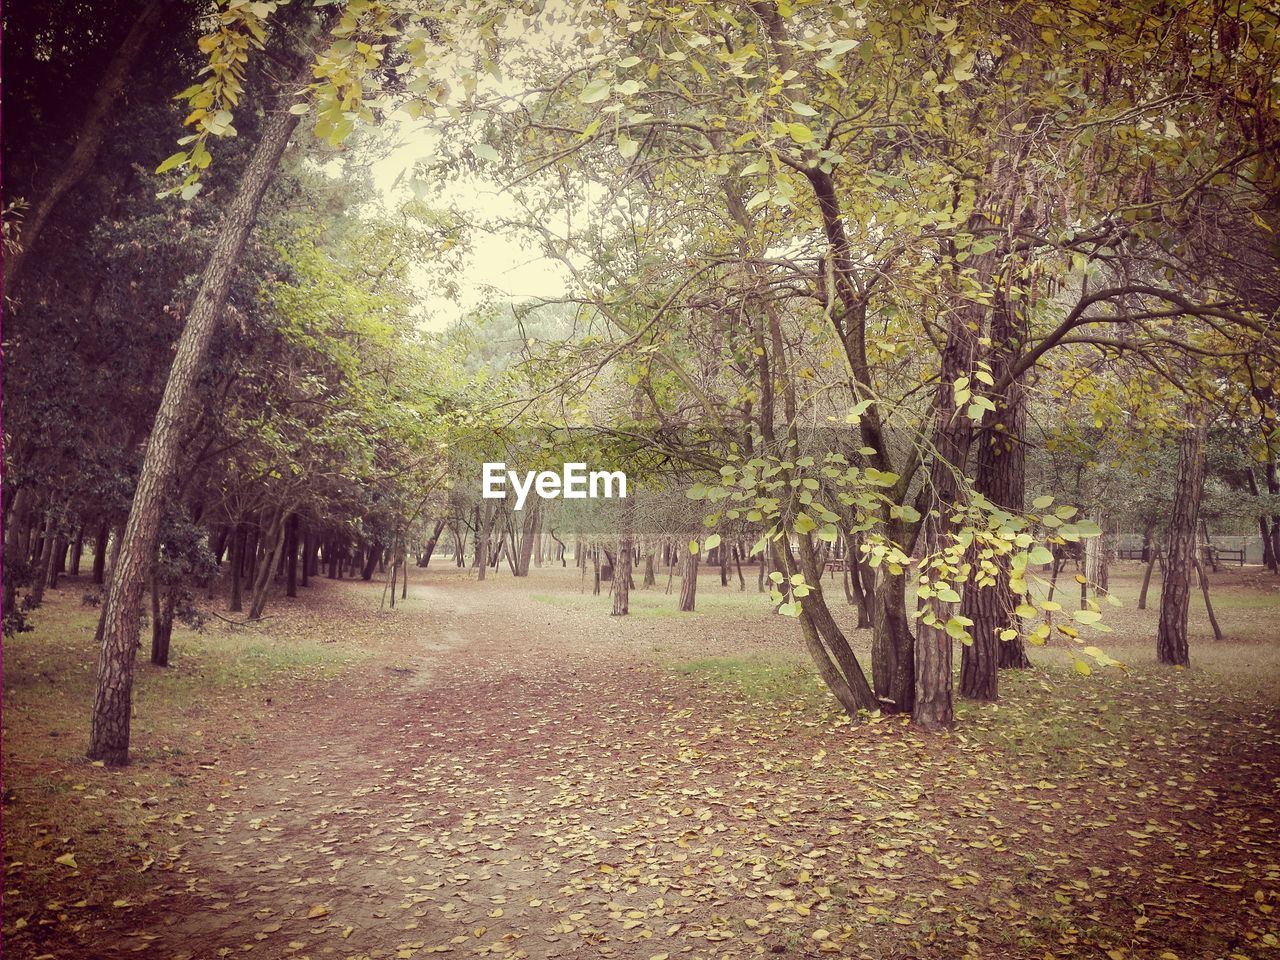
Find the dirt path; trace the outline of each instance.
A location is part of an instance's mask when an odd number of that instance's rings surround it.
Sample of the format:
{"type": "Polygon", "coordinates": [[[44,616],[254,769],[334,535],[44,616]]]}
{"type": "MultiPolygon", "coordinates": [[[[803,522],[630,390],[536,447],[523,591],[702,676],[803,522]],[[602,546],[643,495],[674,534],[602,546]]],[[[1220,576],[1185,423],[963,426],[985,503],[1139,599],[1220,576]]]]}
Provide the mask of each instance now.
{"type": "MultiPolygon", "coordinates": [[[[964,736],[921,739],[895,719],[850,732],[841,717],[803,704],[756,704],[724,688],[671,677],[650,659],[657,638],[689,659],[765,641],[768,622],[706,618],[615,619],[542,600],[547,583],[479,585],[445,570],[414,584],[410,604],[377,621],[372,659],[336,682],[310,685],[296,699],[265,699],[252,744],[224,743],[193,770],[194,809],[175,813],[184,840],[156,870],[165,881],[156,898],[103,917],[93,957],[413,958],[448,952],[458,956],[601,958],[804,956],[828,953],[879,960],[931,957],[1253,958],[1278,944],[1273,909],[1280,900],[1280,843],[1275,830],[1277,723],[1272,706],[1217,702],[1209,715],[1187,716],[1183,688],[1156,690],[1178,723],[1112,728],[1106,687],[1048,708],[1033,685],[1021,696],[1060,725],[1075,724],[1104,744],[994,748],[983,732],[1012,722],[990,707],[967,718],[964,736]]],[[[371,586],[335,585],[367,608],[371,586]]]]}

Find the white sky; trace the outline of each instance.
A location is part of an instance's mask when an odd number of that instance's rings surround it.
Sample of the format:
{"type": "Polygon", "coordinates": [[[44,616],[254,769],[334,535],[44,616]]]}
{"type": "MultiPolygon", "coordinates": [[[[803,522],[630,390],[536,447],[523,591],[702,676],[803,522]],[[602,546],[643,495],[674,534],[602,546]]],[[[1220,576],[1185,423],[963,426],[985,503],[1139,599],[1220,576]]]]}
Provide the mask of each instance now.
{"type": "MultiPolygon", "coordinates": [[[[441,294],[436,280],[424,271],[418,279],[423,305],[430,314],[424,329],[440,330],[485,301],[515,302],[534,297],[552,298],[565,295],[567,272],[562,264],[545,257],[535,241],[478,227],[469,232],[470,248],[455,279],[459,293],[456,302],[441,294]]],[[[394,209],[413,196],[409,184],[416,163],[433,158],[435,137],[426,123],[405,121],[392,128],[396,143],[387,156],[371,164],[372,179],[388,207],[394,209]]],[[[429,202],[457,208],[470,222],[481,224],[494,217],[516,217],[520,206],[501,192],[501,185],[495,181],[479,187],[475,178],[443,184],[438,195],[429,202]]]]}

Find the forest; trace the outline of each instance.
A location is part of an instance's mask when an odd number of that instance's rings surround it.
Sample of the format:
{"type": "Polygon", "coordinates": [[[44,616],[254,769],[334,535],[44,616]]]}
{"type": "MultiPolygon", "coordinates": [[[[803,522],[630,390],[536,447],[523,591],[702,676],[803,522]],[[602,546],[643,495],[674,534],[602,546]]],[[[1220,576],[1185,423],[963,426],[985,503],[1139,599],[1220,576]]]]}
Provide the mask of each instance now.
{"type": "Polygon", "coordinates": [[[19,957],[516,958],[1054,958],[1263,960],[1280,952],[1280,65],[1280,8],[1251,0],[874,2],[812,0],[52,0],[3,8],[3,948],[19,957]]]}

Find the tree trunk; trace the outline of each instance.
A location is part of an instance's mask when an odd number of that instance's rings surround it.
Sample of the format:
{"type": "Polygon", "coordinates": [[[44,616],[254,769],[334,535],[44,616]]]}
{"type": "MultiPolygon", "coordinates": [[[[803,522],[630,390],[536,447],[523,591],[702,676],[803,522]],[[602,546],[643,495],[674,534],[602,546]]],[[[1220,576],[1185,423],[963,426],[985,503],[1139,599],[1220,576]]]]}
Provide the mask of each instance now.
{"type": "Polygon", "coordinates": [[[243,608],[243,594],[242,583],[243,577],[244,555],[247,539],[247,531],[243,522],[237,522],[232,537],[231,553],[229,563],[229,570],[231,578],[229,603],[228,608],[230,612],[241,612],[243,608]]]}
{"type": "Polygon", "coordinates": [[[375,539],[369,547],[368,553],[361,571],[361,579],[367,582],[371,580],[377,566],[382,556],[383,548],[380,542],[375,539]]]}
{"type": "Polygon", "coordinates": [[[686,545],[682,571],[682,581],[678,609],[683,612],[693,612],[695,608],[697,585],[698,570],[700,558],[698,552],[689,551],[686,545]]]}
{"type": "Polygon", "coordinates": [[[286,539],[285,526],[285,518],[289,511],[281,508],[276,514],[261,540],[262,555],[253,584],[248,619],[253,621],[261,619],[271,587],[272,576],[281,558],[286,539]]]}
{"type": "Polygon", "coordinates": [[[1197,556],[1195,566],[1207,613],[1214,636],[1215,642],[1220,643],[1225,639],[1211,603],[1208,578],[1203,565],[1197,556]]]}
{"type": "Polygon", "coordinates": [[[1178,470],[1168,531],[1169,548],[1162,591],[1157,639],[1157,653],[1159,662],[1189,667],[1189,647],[1187,633],[1191,574],[1196,562],[1197,525],[1205,471],[1204,446],[1206,428],[1203,418],[1193,411],[1194,423],[1184,430],[1180,443],[1178,470]]]}
{"type": "Polygon", "coordinates": [[[619,545],[617,559],[613,572],[612,590],[613,596],[612,616],[627,616],[629,612],[629,598],[631,582],[632,556],[632,542],[629,517],[624,522],[624,530],[619,545]]]}
{"type": "Polygon", "coordinates": [[[915,685],[914,639],[906,609],[906,575],[892,573],[882,564],[875,569],[875,585],[872,608],[873,633],[872,638],[872,668],[874,688],[882,710],[888,713],[910,713],[914,707],[915,685]]]}
{"type": "Polygon", "coordinates": [[[232,280],[265,193],[299,118],[288,109],[293,92],[312,77],[309,57],[305,61],[264,122],[260,138],[219,227],[218,237],[202,274],[200,285],[178,342],[160,405],[152,428],[104,608],[102,647],[96,673],[96,688],[87,756],[113,766],[128,762],[134,656],[138,644],[139,610],[145,572],[154,557],[160,517],[167,498],[199,378],[204,370],[208,349],[221,319],[232,280]]]}
{"type": "MultiPolygon", "coordinates": [[[[978,587],[972,576],[963,593],[961,614],[974,622],[968,629],[974,642],[961,648],[960,694],[971,699],[994,702],[998,697],[998,672],[1003,660],[1016,667],[1026,666],[1027,660],[1020,632],[1005,641],[1000,635],[1010,630],[1019,631],[1019,622],[1015,612],[1018,600],[1010,589],[1009,563],[1007,557],[995,557],[996,573],[994,583],[978,587]],[[1018,649],[1001,656],[1004,645],[1016,645],[1018,649]]],[[[1022,434],[1024,400],[1021,382],[1010,385],[1007,397],[996,399],[996,409],[986,411],[979,436],[973,489],[997,507],[1017,514],[1024,508],[1025,456],[1022,434]]],[[[1007,367],[999,362],[993,366],[993,376],[999,378],[1007,367]]],[[[976,547],[968,557],[976,572],[978,558],[976,547]]],[[[1006,351],[1000,350],[996,356],[1006,357],[1006,351]]]]}
{"type": "Polygon", "coordinates": [[[152,588],[152,630],[151,663],[158,666],[168,666],[170,646],[176,602],[176,584],[158,584],[153,577],[152,588]]]}
{"type": "Polygon", "coordinates": [[[521,526],[520,541],[518,554],[514,551],[515,560],[513,568],[513,575],[519,577],[528,577],[536,537],[535,533],[538,519],[538,500],[526,510],[521,526]]]}
{"type": "Polygon", "coordinates": [[[418,565],[425,569],[428,565],[436,547],[441,534],[445,527],[445,520],[438,520],[434,528],[432,534],[424,548],[422,558],[418,565]]]}
{"type": "Polygon", "coordinates": [[[1147,559],[1137,604],[1137,609],[1142,610],[1147,609],[1148,593],[1153,571],[1160,556],[1161,546],[1159,539],[1154,539],[1144,542],[1144,551],[1147,559]]]}
{"type": "Polygon", "coordinates": [[[54,208],[92,169],[99,149],[115,116],[115,107],[124,89],[127,80],[149,36],[159,21],[164,4],[156,0],[149,0],[139,11],[133,23],[95,86],[82,124],[66,161],[49,184],[38,189],[35,203],[23,223],[19,238],[20,248],[5,252],[3,270],[5,299],[14,299],[18,294],[21,269],[38,242],[43,229],[54,208]]]}
{"type": "Polygon", "coordinates": [[[100,585],[104,583],[108,543],[110,531],[109,523],[103,522],[100,526],[95,540],[94,557],[92,568],[92,583],[100,585]]]}
{"type": "Polygon", "coordinates": [[[298,574],[298,554],[299,544],[298,533],[299,521],[296,513],[290,515],[288,522],[285,547],[285,557],[287,581],[286,586],[286,596],[290,598],[297,598],[298,574]]]}

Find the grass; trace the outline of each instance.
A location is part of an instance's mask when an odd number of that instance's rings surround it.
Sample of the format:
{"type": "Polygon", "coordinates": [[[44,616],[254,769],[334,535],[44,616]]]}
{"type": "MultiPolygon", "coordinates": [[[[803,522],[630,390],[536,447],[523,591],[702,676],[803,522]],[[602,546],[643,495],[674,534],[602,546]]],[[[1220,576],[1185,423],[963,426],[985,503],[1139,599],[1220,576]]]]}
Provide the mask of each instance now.
{"type": "Polygon", "coordinates": [[[735,688],[752,701],[795,701],[815,698],[820,695],[817,676],[811,665],[797,657],[779,653],[761,653],[736,656],[722,656],[673,663],[667,668],[676,675],[735,688]]]}
{"type": "Polygon", "coordinates": [[[132,725],[132,764],[122,771],[108,771],[85,759],[97,656],[94,639],[99,609],[82,604],[80,584],[69,577],[31,617],[34,630],[4,637],[3,706],[4,723],[6,907],[17,917],[30,907],[29,898],[56,899],[60,889],[77,891],[71,909],[91,909],[100,901],[136,898],[150,890],[172,858],[168,852],[177,839],[171,818],[180,815],[190,768],[209,759],[216,741],[253,738],[253,722],[267,692],[284,697],[292,685],[328,680],[364,658],[365,650],[345,644],[326,643],[283,618],[248,629],[213,621],[203,634],[175,625],[169,668],[149,664],[149,633],[145,628],[135,670],[135,704],[132,725]],[[56,862],[68,853],[77,866],[56,862]]]}
{"type": "MultiPolygon", "coordinates": [[[[695,611],[691,614],[678,610],[678,582],[670,594],[665,594],[665,581],[661,578],[655,587],[633,589],[629,596],[629,615],[639,618],[683,618],[702,616],[713,618],[738,620],[747,617],[764,617],[769,615],[768,596],[757,591],[754,581],[749,580],[746,591],[740,591],[734,579],[728,587],[721,587],[717,581],[700,582],[695,611]]],[[[601,603],[610,603],[607,584],[602,584],[602,594],[597,597],[588,592],[530,593],[530,598],[542,604],[584,612],[598,612],[601,603]]]]}

